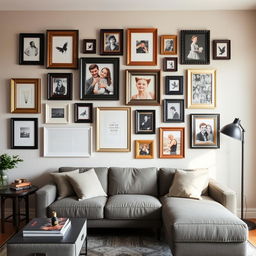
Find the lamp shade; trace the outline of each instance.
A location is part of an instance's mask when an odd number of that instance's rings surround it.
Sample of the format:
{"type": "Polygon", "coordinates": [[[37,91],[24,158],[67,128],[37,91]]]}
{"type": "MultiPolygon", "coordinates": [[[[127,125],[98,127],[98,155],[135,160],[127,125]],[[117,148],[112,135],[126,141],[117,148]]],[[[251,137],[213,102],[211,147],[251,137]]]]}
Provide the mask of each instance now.
{"type": "Polygon", "coordinates": [[[235,139],[239,140],[243,140],[243,132],[244,130],[240,124],[240,120],[237,118],[235,118],[233,122],[229,124],[224,126],[220,131],[222,133],[235,139]]]}

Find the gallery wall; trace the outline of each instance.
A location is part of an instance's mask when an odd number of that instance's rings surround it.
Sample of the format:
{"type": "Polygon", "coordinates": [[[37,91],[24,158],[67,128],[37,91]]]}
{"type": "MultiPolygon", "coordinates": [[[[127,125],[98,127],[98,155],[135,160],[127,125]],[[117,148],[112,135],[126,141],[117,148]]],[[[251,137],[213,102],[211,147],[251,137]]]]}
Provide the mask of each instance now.
{"type": "MultiPolygon", "coordinates": [[[[16,178],[27,178],[40,187],[50,179],[47,173],[55,170],[61,166],[122,166],[145,167],[153,166],[162,167],[187,168],[208,167],[212,177],[234,189],[240,198],[240,142],[223,135],[220,136],[220,149],[190,149],[189,144],[189,113],[220,113],[220,126],[230,123],[236,117],[240,118],[246,131],[245,154],[245,188],[247,217],[256,217],[255,185],[256,181],[255,168],[256,164],[255,151],[255,136],[256,118],[255,114],[256,104],[255,98],[256,92],[255,60],[256,54],[255,42],[256,38],[255,26],[256,22],[256,11],[184,12],[66,12],[32,12],[0,12],[0,129],[1,133],[0,146],[0,153],[18,154],[24,161],[17,168],[9,172],[11,181],[16,178]],[[110,29],[144,28],[153,27],[158,29],[158,35],[177,34],[179,39],[179,31],[193,29],[211,30],[211,41],[215,39],[231,39],[231,60],[212,60],[212,48],[211,46],[210,65],[178,65],[178,72],[162,72],[162,92],[164,87],[164,76],[169,75],[185,75],[186,69],[216,69],[217,95],[217,107],[211,110],[203,109],[185,109],[185,123],[162,123],[162,106],[132,106],[132,118],[136,109],[155,109],[157,133],[153,135],[134,135],[134,125],[132,125],[132,152],[109,153],[101,152],[95,152],[95,140],[93,140],[93,155],[89,158],[43,158],[43,127],[57,126],[44,123],[44,110],[39,114],[10,114],[10,78],[40,78],[42,87],[42,104],[47,103],[47,73],[60,72],[73,72],[73,100],[69,103],[78,103],[84,101],[79,100],[79,70],[59,70],[47,69],[43,66],[24,66],[18,64],[19,33],[43,33],[48,29],[79,29],[79,57],[95,57],[99,55],[82,54],[82,40],[96,38],[99,46],[99,30],[103,28],[110,29]],[[39,121],[39,150],[10,150],[10,121],[11,117],[37,117],[39,121]],[[159,131],[158,127],[185,127],[185,159],[159,159],[159,131]],[[155,159],[134,159],[134,143],[135,139],[151,139],[155,141],[155,159]]],[[[167,56],[159,55],[160,51],[158,47],[158,65],[150,67],[138,67],[126,66],[126,55],[120,57],[120,101],[86,101],[93,103],[94,108],[100,106],[125,106],[125,83],[124,70],[134,68],[162,68],[162,58],[167,56]]],[[[81,127],[87,126],[91,124],[74,124],[72,115],[71,123],[64,126],[81,127]]],[[[163,94],[161,99],[182,99],[182,96],[168,96],[163,94]]],[[[93,131],[93,138],[95,138],[95,121],[92,125],[93,131]]],[[[178,58],[180,50],[178,46],[178,58]]]]}

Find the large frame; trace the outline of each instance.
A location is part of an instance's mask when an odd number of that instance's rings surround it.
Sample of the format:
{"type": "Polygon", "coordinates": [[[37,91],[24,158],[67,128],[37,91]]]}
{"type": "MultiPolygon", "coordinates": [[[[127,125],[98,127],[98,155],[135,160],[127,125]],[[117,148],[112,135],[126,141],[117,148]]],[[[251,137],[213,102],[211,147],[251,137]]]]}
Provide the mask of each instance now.
{"type": "Polygon", "coordinates": [[[164,107],[163,116],[163,121],[166,122],[172,123],[179,122],[184,122],[184,100],[180,99],[166,99],[164,100],[163,109],[164,107]]]}
{"type": "Polygon", "coordinates": [[[212,48],[213,50],[213,59],[216,60],[227,60],[231,59],[231,41],[229,40],[213,40],[212,48]]]}
{"type": "Polygon", "coordinates": [[[74,122],[77,123],[92,123],[93,121],[93,104],[91,103],[75,103],[74,106],[74,122]]]}
{"type": "Polygon", "coordinates": [[[135,158],[138,159],[150,159],[154,158],[154,141],[152,140],[135,140],[135,158]]]}
{"type": "Polygon", "coordinates": [[[100,55],[123,55],[123,29],[101,29],[100,32],[100,55]]]}
{"type": "Polygon", "coordinates": [[[155,125],[156,127],[155,120],[155,110],[135,110],[135,134],[155,134],[155,125]]]}
{"type": "Polygon", "coordinates": [[[66,124],[70,122],[70,104],[68,103],[52,103],[48,104],[45,104],[45,123],[52,124],[66,124]]]}
{"type": "Polygon", "coordinates": [[[162,35],[160,38],[161,42],[160,40],[161,45],[160,52],[163,55],[176,55],[177,53],[177,35],[162,35]]]}

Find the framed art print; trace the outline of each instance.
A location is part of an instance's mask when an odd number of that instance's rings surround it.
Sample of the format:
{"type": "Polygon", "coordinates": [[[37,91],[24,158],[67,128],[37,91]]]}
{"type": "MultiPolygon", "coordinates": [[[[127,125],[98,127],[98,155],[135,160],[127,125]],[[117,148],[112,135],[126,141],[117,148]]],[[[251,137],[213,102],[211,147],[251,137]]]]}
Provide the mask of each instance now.
{"type": "Polygon", "coordinates": [[[83,42],[83,53],[88,54],[96,54],[96,39],[84,39],[83,42]]]}
{"type": "Polygon", "coordinates": [[[176,55],[177,53],[177,36],[175,35],[162,35],[160,38],[161,47],[160,48],[160,53],[163,55],[176,55]]]}
{"type": "Polygon", "coordinates": [[[66,124],[70,122],[70,104],[66,103],[52,103],[48,104],[45,104],[45,123],[51,124],[49,123],[56,124],[66,124]]]}
{"type": "Polygon", "coordinates": [[[78,30],[47,30],[47,68],[52,68],[73,69],[77,69],[78,65],[78,30]]]}
{"type": "Polygon", "coordinates": [[[155,120],[155,110],[135,110],[135,134],[155,134],[155,125],[156,127],[155,120]]]}
{"type": "Polygon", "coordinates": [[[183,95],[183,76],[166,76],[165,79],[165,94],[168,95],[183,95]]]}
{"type": "Polygon", "coordinates": [[[101,29],[100,32],[100,55],[123,55],[123,30],[121,29],[101,29]]]}
{"type": "Polygon", "coordinates": [[[163,121],[166,122],[184,122],[184,100],[180,99],[166,99],[164,100],[163,109],[164,107],[163,116],[163,121]]]}
{"type": "Polygon", "coordinates": [[[150,159],[154,158],[154,141],[152,140],[135,140],[135,158],[138,159],[150,159]]]}
{"type": "Polygon", "coordinates": [[[93,121],[93,104],[91,103],[75,103],[74,108],[74,119],[75,123],[92,123],[93,121]]]}
{"type": "Polygon", "coordinates": [[[213,40],[213,59],[216,60],[227,60],[231,59],[231,41],[229,40],[213,40]]]}
{"type": "Polygon", "coordinates": [[[163,58],[163,71],[174,72],[178,71],[177,70],[178,65],[177,62],[177,58],[175,57],[169,57],[167,58],[163,58]]]}
{"type": "Polygon", "coordinates": [[[152,66],[157,65],[157,29],[155,28],[131,28],[127,29],[127,65],[140,66],[152,66]]]}

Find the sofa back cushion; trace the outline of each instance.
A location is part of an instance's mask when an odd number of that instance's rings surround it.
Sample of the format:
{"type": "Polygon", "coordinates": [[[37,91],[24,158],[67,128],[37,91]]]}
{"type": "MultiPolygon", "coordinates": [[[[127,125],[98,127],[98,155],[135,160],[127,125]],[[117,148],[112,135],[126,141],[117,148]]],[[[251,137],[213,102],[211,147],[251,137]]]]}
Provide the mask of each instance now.
{"type": "Polygon", "coordinates": [[[109,173],[108,182],[109,180],[108,189],[108,195],[129,194],[142,194],[154,196],[158,196],[157,175],[157,169],[152,167],[153,168],[126,168],[112,167],[109,169],[109,173]]]}

